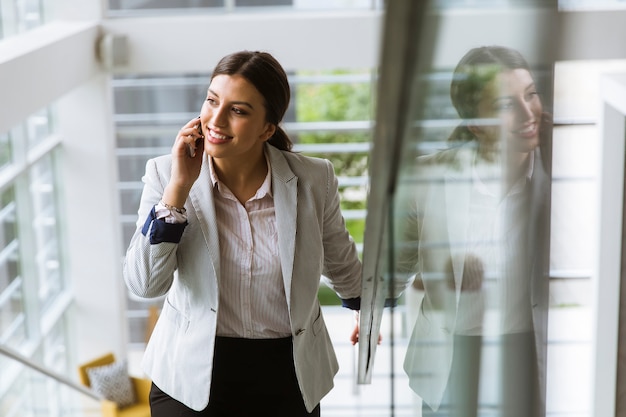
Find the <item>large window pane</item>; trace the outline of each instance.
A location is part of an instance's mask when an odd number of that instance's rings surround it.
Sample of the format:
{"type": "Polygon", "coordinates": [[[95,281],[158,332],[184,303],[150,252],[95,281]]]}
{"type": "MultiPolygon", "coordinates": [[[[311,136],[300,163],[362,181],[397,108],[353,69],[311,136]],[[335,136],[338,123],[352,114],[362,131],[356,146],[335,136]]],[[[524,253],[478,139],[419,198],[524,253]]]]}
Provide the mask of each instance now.
{"type": "Polygon", "coordinates": [[[60,266],[60,250],[59,233],[57,219],[57,206],[55,190],[55,179],[52,155],[48,155],[31,168],[30,177],[30,187],[33,215],[32,223],[35,247],[34,258],[38,280],[39,298],[42,308],[43,315],[46,309],[63,290],[64,284],[60,266]]]}
{"type": "Polygon", "coordinates": [[[20,275],[19,240],[17,235],[16,214],[16,206],[13,189],[9,188],[1,194],[0,222],[2,226],[0,230],[1,234],[0,241],[2,249],[0,253],[0,343],[17,348],[27,339],[27,333],[25,315],[25,308],[23,279],[20,275]]]}
{"type": "MultiPolygon", "coordinates": [[[[58,218],[59,214],[57,198],[58,182],[55,173],[54,156],[61,139],[54,134],[50,108],[37,112],[3,135],[0,142],[4,174],[0,186],[0,271],[0,343],[39,363],[43,362],[64,374],[67,373],[65,320],[69,298],[61,269],[61,243],[58,218]]],[[[34,415],[39,409],[50,415],[61,415],[58,410],[63,409],[60,386],[57,382],[30,371],[15,361],[0,354],[0,415],[34,415]]]]}
{"type": "Polygon", "coordinates": [[[28,145],[28,149],[31,149],[41,143],[53,133],[53,120],[50,108],[47,107],[37,112],[28,118],[25,124],[25,134],[28,145]]]}
{"type": "MultiPolygon", "coordinates": [[[[101,411],[97,405],[85,400],[84,395],[73,390],[50,377],[42,374],[4,356],[0,356],[1,364],[3,371],[0,375],[0,415],[9,417],[28,416],[92,416],[101,411]],[[87,413],[88,406],[95,414],[87,413]]],[[[40,348],[32,354],[31,361],[44,366],[60,375],[68,375],[75,370],[70,369],[67,356],[67,338],[65,324],[66,317],[62,317],[50,331],[40,348]]]]}
{"type": "Polygon", "coordinates": [[[31,29],[43,24],[45,20],[44,7],[46,0],[0,0],[0,39],[15,35],[31,29]]]}
{"type": "Polygon", "coordinates": [[[0,171],[1,171],[8,167],[11,161],[11,148],[10,133],[5,133],[0,135],[0,171]]]}

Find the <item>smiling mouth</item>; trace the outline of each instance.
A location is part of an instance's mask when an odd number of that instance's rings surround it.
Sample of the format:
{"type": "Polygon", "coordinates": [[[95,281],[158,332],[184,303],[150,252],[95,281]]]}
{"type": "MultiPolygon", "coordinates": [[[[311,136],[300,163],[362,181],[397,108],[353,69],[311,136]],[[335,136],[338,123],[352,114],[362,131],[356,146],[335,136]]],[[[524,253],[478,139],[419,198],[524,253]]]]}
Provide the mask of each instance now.
{"type": "Polygon", "coordinates": [[[211,142],[218,143],[222,143],[230,140],[232,137],[218,133],[212,130],[209,130],[209,133],[208,138],[209,138],[211,142]]]}
{"type": "Polygon", "coordinates": [[[528,138],[533,137],[537,134],[537,125],[538,124],[534,123],[520,129],[514,131],[513,133],[519,136],[528,138]]]}

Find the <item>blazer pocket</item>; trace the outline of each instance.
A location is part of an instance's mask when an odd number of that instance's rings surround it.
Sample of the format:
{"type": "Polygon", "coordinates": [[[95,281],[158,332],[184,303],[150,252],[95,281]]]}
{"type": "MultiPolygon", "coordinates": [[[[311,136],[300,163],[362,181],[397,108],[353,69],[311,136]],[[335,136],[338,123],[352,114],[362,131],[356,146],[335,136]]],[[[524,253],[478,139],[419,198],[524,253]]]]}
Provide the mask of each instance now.
{"type": "Polygon", "coordinates": [[[316,316],[312,324],[313,334],[317,336],[322,330],[324,326],[324,323],[321,309],[318,305],[318,311],[316,316]]]}
{"type": "Polygon", "coordinates": [[[163,309],[161,315],[177,328],[182,331],[186,332],[189,326],[190,321],[184,314],[177,309],[170,303],[168,298],[166,298],[163,309]]]}

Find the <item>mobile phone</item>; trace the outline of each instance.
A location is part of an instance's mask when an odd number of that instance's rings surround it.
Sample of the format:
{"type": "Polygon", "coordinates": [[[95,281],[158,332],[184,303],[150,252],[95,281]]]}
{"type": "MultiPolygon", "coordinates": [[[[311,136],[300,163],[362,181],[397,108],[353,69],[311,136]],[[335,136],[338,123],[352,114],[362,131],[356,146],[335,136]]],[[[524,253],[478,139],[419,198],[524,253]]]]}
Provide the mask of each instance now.
{"type": "Polygon", "coordinates": [[[190,145],[192,144],[187,144],[187,150],[188,156],[192,158],[196,156],[196,151],[195,149],[203,138],[202,128],[200,120],[200,116],[198,116],[198,120],[199,122],[197,128],[198,132],[201,137],[195,139],[195,143],[194,144],[195,146],[190,145]]]}

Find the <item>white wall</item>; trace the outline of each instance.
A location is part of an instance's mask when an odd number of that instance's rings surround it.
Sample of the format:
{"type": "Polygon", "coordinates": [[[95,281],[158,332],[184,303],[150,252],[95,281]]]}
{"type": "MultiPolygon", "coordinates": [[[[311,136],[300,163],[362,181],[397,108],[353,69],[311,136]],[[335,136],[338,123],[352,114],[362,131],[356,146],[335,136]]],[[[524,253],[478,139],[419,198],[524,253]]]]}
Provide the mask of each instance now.
{"type": "Polygon", "coordinates": [[[618,335],[620,311],[620,283],[623,271],[623,254],[622,227],[624,208],[623,204],[626,125],[626,74],[604,75],[601,85],[601,92],[604,105],[602,135],[602,169],[601,176],[599,238],[597,274],[598,278],[595,290],[596,304],[595,364],[594,416],[615,416],[617,395],[616,389],[618,362],[618,335]]]}
{"type": "Polygon", "coordinates": [[[112,120],[112,104],[108,74],[100,73],[66,94],[57,103],[60,130],[64,137],[61,168],[63,173],[62,186],[65,199],[65,218],[67,242],[69,251],[66,268],[69,273],[75,298],[73,316],[77,359],[81,362],[89,360],[110,350],[121,356],[125,354],[127,337],[124,286],[121,270],[121,241],[119,197],[116,187],[117,173],[115,150],[115,139],[112,120]]]}
{"type": "Polygon", "coordinates": [[[287,70],[302,69],[372,68],[378,65],[381,12],[377,11],[349,12],[264,13],[261,19],[259,14],[212,14],[112,19],[104,21],[102,25],[106,33],[126,35],[128,41],[129,61],[125,68],[116,68],[116,72],[144,73],[209,72],[221,57],[239,50],[262,50],[272,53],[287,70]]]}
{"type": "Polygon", "coordinates": [[[99,72],[94,46],[99,32],[98,25],[94,22],[56,22],[33,30],[22,35],[9,38],[0,42],[0,106],[0,132],[8,131],[33,113],[52,102],[66,92],[87,81],[99,72]]]}

